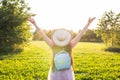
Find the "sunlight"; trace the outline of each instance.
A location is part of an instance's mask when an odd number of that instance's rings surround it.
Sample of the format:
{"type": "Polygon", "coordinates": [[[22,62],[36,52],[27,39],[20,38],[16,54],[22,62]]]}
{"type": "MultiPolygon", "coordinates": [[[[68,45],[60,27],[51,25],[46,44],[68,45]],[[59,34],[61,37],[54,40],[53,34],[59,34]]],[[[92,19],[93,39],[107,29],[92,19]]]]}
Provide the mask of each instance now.
{"type": "Polygon", "coordinates": [[[34,17],[36,21],[40,28],[41,27],[45,29],[48,29],[63,28],[69,29],[75,31],[79,31],[79,29],[82,29],[85,25],[87,23],[87,19],[90,17],[94,17],[95,15],[96,19],[92,24],[91,24],[89,28],[91,29],[96,28],[98,20],[102,15],[105,11],[107,11],[112,10],[116,12],[120,11],[118,8],[120,2],[119,0],[113,1],[115,0],[81,0],[83,1],[77,0],[39,0],[35,1],[31,0],[26,0],[26,1],[29,5],[31,7],[31,11],[37,15],[34,17]]]}

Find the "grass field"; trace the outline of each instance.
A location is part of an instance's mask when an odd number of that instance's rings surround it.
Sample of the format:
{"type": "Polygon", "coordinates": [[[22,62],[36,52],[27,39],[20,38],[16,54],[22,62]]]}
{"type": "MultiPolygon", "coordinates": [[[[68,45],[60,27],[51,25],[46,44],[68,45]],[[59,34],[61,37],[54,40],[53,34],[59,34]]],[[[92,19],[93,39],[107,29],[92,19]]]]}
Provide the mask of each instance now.
{"type": "MultiPolygon", "coordinates": [[[[0,80],[47,80],[47,77],[49,69],[51,56],[52,51],[51,51],[50,47],[45,44],[44,42],[36,41],[32,41],[29,45],[29,46],[25,48],[25,50],[19,53],[14,54],[10,53],[7,55],[0,55],[0,80]]],[[[120,80],[120,53],[106,52],[104,51],[105,45],[102,43],[97,43],[83,42],[79,42],[73,49],[74,56],[75,76],[76,80],[120,80]]]]}

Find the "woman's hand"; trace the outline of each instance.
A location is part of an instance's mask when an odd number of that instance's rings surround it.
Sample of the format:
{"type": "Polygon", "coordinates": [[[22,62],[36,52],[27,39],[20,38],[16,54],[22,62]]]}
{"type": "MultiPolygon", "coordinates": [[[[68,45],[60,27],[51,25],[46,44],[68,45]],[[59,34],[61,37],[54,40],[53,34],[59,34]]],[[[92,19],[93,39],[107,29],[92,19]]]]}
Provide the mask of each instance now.
{"type": "Polygon", "coordinates": [[[92,17],[89,17],[88,22],[88,24],[91,24],[92,22],[96,17],[90,18],[92,17]]]}
{"type": "Polygon", "coordinates": [[[32,23],[34,26],[36,23],[34,19],[30,17],[29,19],[28,17],[28,21],[32,23]]]}

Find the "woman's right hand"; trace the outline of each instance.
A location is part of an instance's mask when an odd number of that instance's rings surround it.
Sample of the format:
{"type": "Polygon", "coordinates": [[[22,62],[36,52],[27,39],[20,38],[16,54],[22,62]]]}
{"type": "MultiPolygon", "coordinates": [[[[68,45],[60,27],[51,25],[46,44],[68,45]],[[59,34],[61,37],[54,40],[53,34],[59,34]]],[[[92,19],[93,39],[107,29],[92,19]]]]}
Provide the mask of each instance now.
{"type": "Polygon", "coordinates": [[[28,21],[30,21],[34,26],[36,23],[34,19],[30,17],[29,19],[28,17],[28,21]]]}

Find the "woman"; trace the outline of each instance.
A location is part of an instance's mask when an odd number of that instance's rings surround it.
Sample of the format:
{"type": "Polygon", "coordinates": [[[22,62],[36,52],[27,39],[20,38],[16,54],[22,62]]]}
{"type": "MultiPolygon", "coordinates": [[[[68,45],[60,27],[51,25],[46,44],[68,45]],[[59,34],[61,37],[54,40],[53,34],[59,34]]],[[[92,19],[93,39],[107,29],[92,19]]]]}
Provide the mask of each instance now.
{"type": "Polygon", "coordinates": [[[75,80],[74,73],[73,62],[72,53],[72,49],[77,43],[81,38],[84,32],[86,32],[87,29],[92,22],[95,18],[96,17],[91,18],[91,16],[88,20],[87,24],[85,26],[82,31],[79,32],[72,40],[71,35],[68,30],[62,29],[58,30],[53,33],[52,39],[49,38],[37,25],[33,18],[30,18],[29,21],[34,25],[41,35],[42,37],[45,41],[52,49],[53,52],[52,65],[51,65],[48,77],[48,80],[75,80]],[[55,54],[61,51],[62,51],[64,50],[69,53],[70,57],[70,68],[65,69],[61,70],[59,70],[57,69],[57,65],[60,65],[56,63],[56,59],[58,58],[55,59],[56,54],[55,56],[55,54]],[[67,41],[62,41],[66,39],[65,38],[69,38],[67,39],[65,40],[67,41]],[[58,38],[59,36],[59,40],[58,38]]]}

